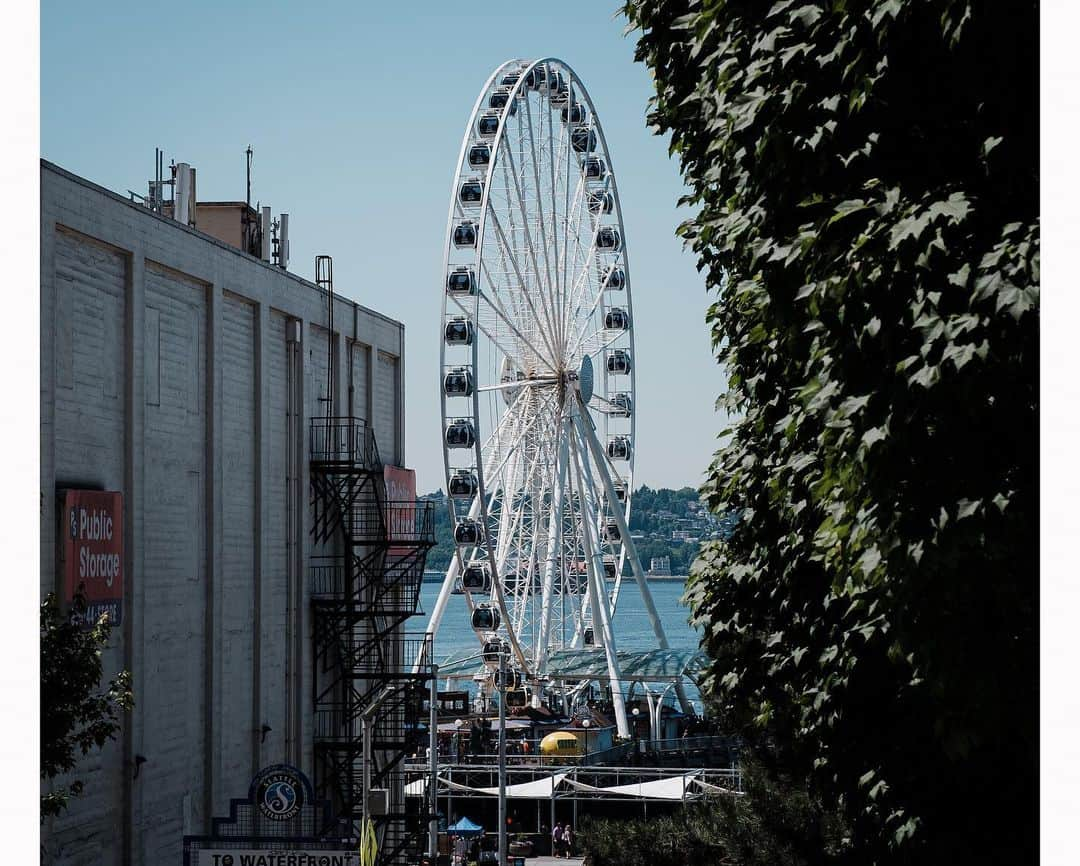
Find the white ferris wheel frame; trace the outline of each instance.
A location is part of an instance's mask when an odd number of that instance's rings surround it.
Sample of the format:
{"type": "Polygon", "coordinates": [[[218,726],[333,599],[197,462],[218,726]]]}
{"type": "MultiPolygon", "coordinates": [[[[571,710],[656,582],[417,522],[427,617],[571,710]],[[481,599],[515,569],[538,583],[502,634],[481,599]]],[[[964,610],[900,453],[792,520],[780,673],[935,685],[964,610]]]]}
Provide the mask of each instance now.
{"type": "MultiPolygon", "coordinates": [[[[618,187],[607,144],[598,114],[586,88],[571,67],[557,58],[546,57],[535,61],[510,60],[499,66],[485,82],[475,102],[463,135],[451,188],[441,276],[443,302],[440,326],[440,400],[444,465],[447,499],[453,532],[461,520],[478,521],[484,532],[483,543],[471,547],[474,554],[484,549],[491,578],[490,600],[498,611],[501,622],[498,632],[508,639],[515,666],[528,682],[538,685],[545,679],[547,658],[552,636],[550,628],[555,580],[559,581],[560,595],[567,596],[566,570],[558,560],[565,558],[565,495],[570,491],[570,529],[582,535],[573,539],[575,552],[580,539],[586,574],[586,591],[583,598],[579,585],[574,634],[570,646],[580,646],[587,622],[592,622],[596,646],[604,651],[619,733],[626,737],[628,730],[616,652],[616,640],[613,623],[625,561],[629,561],[646,607],[659,648],[668,649],[668,643],[654,605],[628,526],[630,513],[636,435],[636,365],[634,361],[634,324],[629,259],[618,187]],[[532,351],[531,362],[544,360],[544,351],[535,344],[543,342],[553,361],[565,367],[563,357],[556,358],[562,350],[602,359],[595,380],[596,394],[611,407],[613,390],[606,362],[609,348],[625,336],[630,359],[629,380],[629,413],[618,416],[629,422],[627,469],[624,473],[616,473],[597,435],[593,413],[573,382],[568,392],[556,388],[557,395],[568,394],[554,410],[559,417],[556,442],[542,441],[535,447],[534,465],[526,469],[525,480],[533,480],[541,454],[555,455],[551,486],[539,488],[549,496],[552,507],[546,516],[547,530],[544,536],[548,554],[542,566],[540,622],[531,624],[538,637],[532,655],[524,650],[518,633],[524,613],[520,605],[536,603],[527,599],[528,594],[535,596],[535,580],[541,569],[537,543],[545,516],[536,509],[544,500],[531,499],[532,539],[526,590],[520,590],[521,558],[516,559],[515,584],[525,597],[513,611],[507,603],[503,572],[514,535],[521,532],[525,509],[524,502],[514,510],[515,491],[511,495],[511,525],[507,526],[506,490],[500,505],[500,521],[495,544],[488,543],[488,530],[493,525],[489,509],[498,491],[488,489],[487,478],[498,478],[517,449],[525,456],[526,448],[520,446],[530,432],[521,428],[508,454],[485,454],[485,449],[494,441],[501,445],[502,425],[507,422],[524,424],[542,417],[542,411],[534,405],[530,419],[524,406],[516,410],[523,418],[514,418],[516,405],[524,400],[534,402],[535,387],[565,381],[567,370],[541,370],[535,362],[532,378],[481,387],[479,353],[482,340],[486,338],[489,354],[494,346],[508,360],[512,355],[481,322],[481,299],[513,335],[519,347],[525,347],[532,351]],[[577,284],[567,287],[578,265],[578,250],[569,273],[570,177],[566,174],[563,190],[567,206],[564,214],[563,284],[558,282],[559,260],[556,192],[560,189],[555,178],[555,155],[562,153],[563,140],[558,151],[554,147],[551,116],[559,112],[550,98],[548,83],[553,73],[562,73],[568,92],[565,104],[568,110],[577,103],[586,106],[588,113],[584,128],[596,133],[596,145],[578,153],[571,145],[572,131],[579,126],[571,117],[560,134],[565,136],[565,167],[560,163],[559,172],[576,164],[579,177],[574,197],[580,220],[575,226],[578,233],[572,240],[579,242],[582,229],[590,226],[593,240],[581,263],[581,277],[586,280],[593,266],[600,274],[596,233],[602,224],[617,229],[621,242],[610,267],[621,267],[623,274],[623,301],[628,322],[615,336],[587,351],[589,340],[607,328],[588,334],[587,327],[596,312],[604,313],[608,306],[605,299],[606,289],[598,275],[596,297],[583,320],[585,327],[576,335],[578,343],[568,348],[568,330],[578,320],[558,316],[570,312],[574,299],[578,297],[577,316],[585,299],[587,284],[576,297],[577,284]],[[482,286],[486,269],[490,281],[491,266],[484,263],[485,235],[490,217],[503,257],[503,268],[510,283],[506,259],[511,260],[520,289],[520,300],[537,323],[542,318],[536,307],[541,307],[549,332],[539,324],[535,333],[524,333],[506,307],[498,307],[498,286],[492,283],[494,299],[484,297],[482,286]],[[448,397],[443,384],[443,376],[456,366],[447,360],[446,325],[455,317],[464,317],[474,330],[468,368],[474,378],[471,396],[471,417],[465,412],[448,412],[448,399],[456,399],[461,406],[462,397],[448,397]],[[495,172],[501,166],[508,188],[507,162],[513,175],[523,232],[535,282],[550,291],[532,297],[510,242],[490,200],[495,172]],[[465,452],[470,449],[451,449],[446,438],[447,426],[455,419],[468,420],[472,425],[473,435],[471,471],[477,476],[478,488],[465,517],[461,517],[450,494],[450,479],[461,466],[454,466],[451,451],[465,452]],[[533,136],[529,82],[536,67],[542,67],[545,76],[539,103],[548,105],[548,132],[551,202],[550,226],[545,225],[540,167],[541,162],[533,136]],[[537,214],[526,214],[526,197],[523,193],[524,155],[519,179],[513,160],[513,145],[506,140],[507,119],[519,110],[529,112],[529,140],[536,183],[537,214]],[[489,146],[489,157],[483,172],[481,200],[473,213],[467,213],[458,195],[468,176],[478,180],[481,172],[467,163],[466,155],[479,138],[478,123],[483,113],[498,115],[498,127],[494,134],[483,139],[489,146]],[[470,254],[458,251],[453,242],[455,228],[471,216],[475,221],[476,238],[471,259],[465,266],[472,265],[476,286],[463,303],[448,290],[447,281],[452,269],[464,265],[457,259],[470,254]],[[595,216],[585,202],[591,193],[582,169],[582,161],[590,157],[601,158],[606,166],[603,193],[612,197],[611,223],[602,222],[607,211],[602,205],[595,216]],[[618,553],[615,557],[615,582],[610,593],[606,591],[603,547],[614,542],[600,540],[607,518],[613,518],[619,530],[618,553]],[[481,392],[501,391],[509,398],[500,418],[492,422],[490,431],[482,429],[481,392]],[[503,110],[495,111],[487,104],[498,89],[509,93],[503,110]],[[539,216],[535,223],[543,236],[544,249],[538,249],[528,229],[533,218],[539,216]],[[547,228],[553,229],[555,268],[551,271],[547,239],[547,228]],[[624,501],[620,503],[613,478],[613,472],[624,486],[624,501]],[[517,73],[517,78],[508,87],[501,80],[510,73],[517,73]],[[546,260],[548,283],[538,263],[541,256],[546,260]],[[561,311],[556,306],[561,301],[565,305],[561,311]],[[578,496],[576,511],[573,496],[578,496]]],[[[429,620],[427,631],[437,632],[454,584],[464,567],[462,545],[455,544],[454,555],[429,620]]],[[[476,608],[471,591],[464,595],[470,616],[476,608]]],[[[603,419],[605,438],[612,413],[598,413],[603,419]]],[[[513,357],[514,368],[522,370],[521,357],[513,357]]],[[[522,135],[522,122],[519,117],[517,130],[522,135]]],[[[483,643],[483,631],[477,631],[478,640],[483,643]]],[[[459,356],[457,366],[464,368],[459,356]]],[[[572,583],[580,583],[577,575],[572,583]]],[[[517,551],[523,549],[519,540],[517,551]]],[[[543,152],[543,141],[538,152],[543,152]]]]}

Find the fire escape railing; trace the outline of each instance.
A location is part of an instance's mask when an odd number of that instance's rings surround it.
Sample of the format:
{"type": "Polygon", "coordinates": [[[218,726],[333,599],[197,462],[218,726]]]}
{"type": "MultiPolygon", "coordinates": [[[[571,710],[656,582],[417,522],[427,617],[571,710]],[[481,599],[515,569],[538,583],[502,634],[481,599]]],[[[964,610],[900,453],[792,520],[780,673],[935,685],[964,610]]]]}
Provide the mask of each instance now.
{"type": "Polygon", "coordinates": [[[419,856],[429,816],[417,810],[415,798],[405,798],[403,760],[421,745],[423,706],[431,676],[431,635],[403,633],[401,624],[416,613],[427,552],[434,545],[433,503],[416,501],[387,501],[382,464],[373,432],[363,420],[349,417],[320,417],[311,419],[309,449],[313,540],[341,551],[310,559],[310,585],[313,614],[314,664],[313,681],[315,777],[319,796],[327,798],[359,837],[364,810],[363,791],[364,761],[370,762],[370,802],[379,845],[379,866],[415,861],[419,856]],[[369,713],[370,754],[363,754],[362,714],[369,713]],[[369,709],[377,695],[377,709],[369,709]]]}

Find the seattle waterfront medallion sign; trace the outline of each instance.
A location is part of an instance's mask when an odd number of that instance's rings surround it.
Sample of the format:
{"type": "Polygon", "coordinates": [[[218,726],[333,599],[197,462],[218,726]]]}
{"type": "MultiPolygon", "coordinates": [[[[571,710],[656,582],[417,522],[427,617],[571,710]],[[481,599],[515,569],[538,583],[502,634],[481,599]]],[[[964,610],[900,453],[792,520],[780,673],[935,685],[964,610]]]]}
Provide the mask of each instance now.
{"type": "Polygon", "coordinates": [[[263,816],[273,821],[286,821],[296,816],[302,808],[305,800],[304,781],[296,770],[286,765],[278,765],[262,772],[254,782],[256,803],[263,816]]]}

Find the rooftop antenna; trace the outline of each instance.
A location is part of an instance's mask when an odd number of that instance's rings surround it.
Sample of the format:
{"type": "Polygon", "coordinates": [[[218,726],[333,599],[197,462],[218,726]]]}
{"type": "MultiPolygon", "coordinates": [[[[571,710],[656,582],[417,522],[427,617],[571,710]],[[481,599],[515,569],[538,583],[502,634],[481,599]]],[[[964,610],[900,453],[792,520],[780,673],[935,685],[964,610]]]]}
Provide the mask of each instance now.
{"type": "Polygon", "coordinates": [[[250,208],[251,186],[251,173],[253,150],[250,144],[249,144],[245,152],[246,156],[246,204],[248,208],[250,208]]]}

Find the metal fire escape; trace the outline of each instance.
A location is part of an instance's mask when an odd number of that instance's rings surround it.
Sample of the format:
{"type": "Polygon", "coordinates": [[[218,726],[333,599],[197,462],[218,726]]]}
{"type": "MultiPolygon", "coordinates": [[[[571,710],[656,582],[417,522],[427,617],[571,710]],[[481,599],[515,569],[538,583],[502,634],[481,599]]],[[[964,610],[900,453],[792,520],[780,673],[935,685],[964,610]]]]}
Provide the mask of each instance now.
{"type": "Polygon", "coordinates": [[[373,432],[362,419],[324,416],[310,421],[310,474],[314,540],[342,553],[311,558],[314,653],[314,747],[317,796],[328,798],[358,838],[364,814],[364,790],[379,843],[379,864],[418,862],[429,816],[420,809],[421,798],[404,797],[404,758],[426,745],[422,708],[431,676],[431,634],[404,634],[401,624],[416,612],[427,553],[434,543],[432,502],[388,502],[383,470],[373,432]]]}

